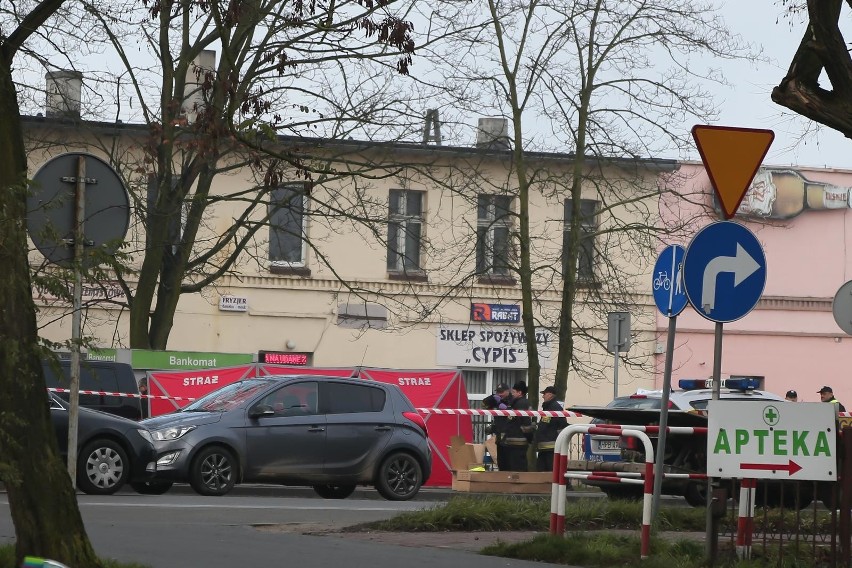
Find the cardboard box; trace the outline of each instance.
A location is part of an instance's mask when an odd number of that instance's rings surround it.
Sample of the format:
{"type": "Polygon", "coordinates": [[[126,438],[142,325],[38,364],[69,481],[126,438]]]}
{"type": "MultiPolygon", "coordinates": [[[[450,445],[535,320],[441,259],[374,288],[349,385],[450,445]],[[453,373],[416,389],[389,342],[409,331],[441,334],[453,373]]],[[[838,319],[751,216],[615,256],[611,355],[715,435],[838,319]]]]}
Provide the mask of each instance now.
{"type": "Polygon", "coordinates": [[[493,436],[489,436],[485,441],[484,445],[486,450],[491,457],[492,461],[496,467],[497,461],[497,449],[496,438],[493,436]]]}
{"type": "Polygon", "coordinates": [[[527,494],[548,494],[552,492],[552,472],[501,472],[497,471],[491,472],[459,471],[453,475],[452,490],[463,492],[492,493],[527,494]]]}
{"type": "Polygon", "coordinates": [[[465,472],[469,470],[473,467],[481,467],[484,461],[485,447],[483,444],[476,444],[466,443],[464,438],[460,436],[453,436],[449,448],[449,453],[451,469],[457,472],[465,472]]]}

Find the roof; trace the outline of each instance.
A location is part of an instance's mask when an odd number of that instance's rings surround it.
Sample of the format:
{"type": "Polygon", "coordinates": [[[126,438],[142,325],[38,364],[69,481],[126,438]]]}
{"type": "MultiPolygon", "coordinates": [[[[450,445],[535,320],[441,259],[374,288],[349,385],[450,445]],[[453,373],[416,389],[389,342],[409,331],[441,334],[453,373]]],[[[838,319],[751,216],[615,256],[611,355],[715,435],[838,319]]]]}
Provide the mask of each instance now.
{"type": "MultiPolygon", "coordinates": [[[[438,145],[399,141],[384,141],[288,136],[281,135],[276,138],[282,145],[319,148],[326,147],[359,151],[380,149],[433,156],[443,155],[448,156],[490,157],[500,160],[511,160],[513,149],[487,147],[438,145]]],[[[46,126],[63,129],[79,130],[82,125],[111,136],[128,135],[141,135],[146,136],[150,133],[149,125],[142,123],[108,122],[79,120],[38,116],[21,116],[23,126],[46,126]]],[[[659,171],[674,171],[680,168],[679,160],[656,158],[641,158],[586,156],[587,163],[594,164],[641,168],[659,171]]],[[[541,161],[573,161],[576,154],[564,152],[543,152],[526,150],[525,155],[526,160],[541,161]]]]}

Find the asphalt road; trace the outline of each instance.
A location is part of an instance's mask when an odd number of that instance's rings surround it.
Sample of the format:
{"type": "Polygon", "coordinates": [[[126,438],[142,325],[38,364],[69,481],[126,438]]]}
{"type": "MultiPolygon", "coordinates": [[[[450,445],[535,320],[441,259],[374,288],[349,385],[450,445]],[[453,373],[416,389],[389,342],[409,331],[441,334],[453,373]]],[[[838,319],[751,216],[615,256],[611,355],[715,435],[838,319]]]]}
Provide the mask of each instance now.
{"type": "MultiPolygon", "coordinates": [[[[139,562],[154,568],[230,568],[242,566],[276,566],[325,567],[339,565],[378,568],[431,568],[460,565],[470,568],[494,568],[495,559],[456,549],[423,548],[346,538],[330,532],[352,524],[393,517],[400,512],[432,507],[442,500],[439,493],[424,493],[428,499],[398,503],[375,499],[370,491],[359,492],[347,500],[325,500],[297,491],[289,496],[243,492],[222,497],[203,497],[178,490],[159,496],[145,496],[123,492],[106,498],[79,494],[78,501],[89,536],[97,553],[103,557],[139,562]]],[[[7,496],[0,492],[0,543],[14,543],[14,530],[10,517],[7,496]]],[[[500,566],[519,567],[548,566],[547,564],[499,559],[500,566]]]]}

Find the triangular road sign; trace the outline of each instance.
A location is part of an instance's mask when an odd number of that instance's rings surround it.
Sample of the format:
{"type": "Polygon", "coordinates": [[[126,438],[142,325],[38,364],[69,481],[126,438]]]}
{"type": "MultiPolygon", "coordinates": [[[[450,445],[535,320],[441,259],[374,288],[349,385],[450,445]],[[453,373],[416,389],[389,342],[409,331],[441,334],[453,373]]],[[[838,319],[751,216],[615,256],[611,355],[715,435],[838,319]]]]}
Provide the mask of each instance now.
{"type": "Polygon", "coordinates": [[[695,125],[692,131],[698,150],[721,206],[725,219],[729,219],[734,216],[742,200],[774,139],[774,134],[772,130],[702,125],[695,125]]]}

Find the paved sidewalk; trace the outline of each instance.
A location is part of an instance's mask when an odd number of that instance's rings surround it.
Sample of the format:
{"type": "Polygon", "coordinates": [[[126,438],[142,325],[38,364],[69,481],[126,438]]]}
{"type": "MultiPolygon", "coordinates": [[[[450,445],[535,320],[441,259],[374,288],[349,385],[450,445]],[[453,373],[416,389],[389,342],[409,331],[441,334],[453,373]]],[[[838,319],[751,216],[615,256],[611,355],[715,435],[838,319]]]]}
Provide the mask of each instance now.
{"type": "Polygon", "coordinates": [[[329,536],[364,541],[413,547],[430,547],[478,552],[485,547],[498,542],[511,543],[527,541],[542,533],[533,531],[522,531],[504,532],[500,531],[484,532],[377,532],[337,532],[324,533],[329,536]]]}

